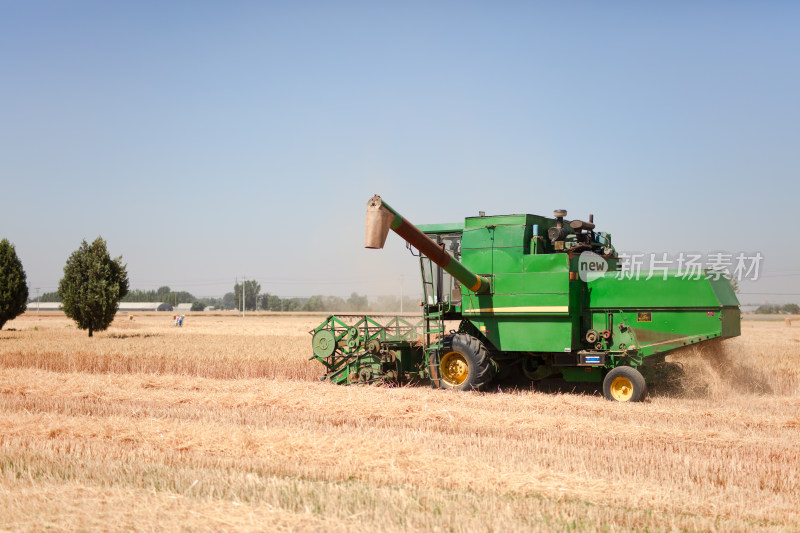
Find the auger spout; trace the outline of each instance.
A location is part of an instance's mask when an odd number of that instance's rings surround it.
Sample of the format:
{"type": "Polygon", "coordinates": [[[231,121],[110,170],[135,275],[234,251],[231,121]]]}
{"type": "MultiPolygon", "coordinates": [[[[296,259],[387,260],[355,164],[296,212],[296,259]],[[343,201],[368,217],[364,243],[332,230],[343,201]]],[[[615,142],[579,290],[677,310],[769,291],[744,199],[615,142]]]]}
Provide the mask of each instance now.
{"type": "Polygon", "coordinates": [[[490,293],[490,283],[489,278],[476,274],[467,268],[439,245],[407,220],[384,201],[379,195],[375,195],[367,202],[365,248],[378,249],[383,248],[390,229],[447,272],[460,282],[472,292],[481,294],[490,293]]]}

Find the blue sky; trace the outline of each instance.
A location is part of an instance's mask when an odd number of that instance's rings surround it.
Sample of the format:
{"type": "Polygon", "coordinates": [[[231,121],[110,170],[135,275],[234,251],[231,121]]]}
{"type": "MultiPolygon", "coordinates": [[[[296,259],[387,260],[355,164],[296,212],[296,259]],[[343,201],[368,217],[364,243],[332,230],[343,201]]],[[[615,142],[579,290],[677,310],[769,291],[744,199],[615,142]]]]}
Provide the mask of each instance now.
{"type": "Polygon", "coordinates": [[[800,251],[792,243],[800,185],[800,4],[789,2],[84,2],[0,2],[0,235],[15,243],[32,287],[54,290],[67,257],[83,240],[103,235],[114,255],[124,255],[134,289],[167,285],[205,296],[229,292],[236,275],[259,279],[263,291],[291,295],[397,292],[401,276],[407,292],[418,291],[416,262],[393,235],[383,252],[363,250],[364,205],[377,192],[414,223],[447,222],[484,212],[548,214],[563,207],[576,219],[594,213],[598,228],[612,233],[618,249],[648,252],[762,252],[762,280],[742,285],[742,301],[800,301],[800,251]]]}

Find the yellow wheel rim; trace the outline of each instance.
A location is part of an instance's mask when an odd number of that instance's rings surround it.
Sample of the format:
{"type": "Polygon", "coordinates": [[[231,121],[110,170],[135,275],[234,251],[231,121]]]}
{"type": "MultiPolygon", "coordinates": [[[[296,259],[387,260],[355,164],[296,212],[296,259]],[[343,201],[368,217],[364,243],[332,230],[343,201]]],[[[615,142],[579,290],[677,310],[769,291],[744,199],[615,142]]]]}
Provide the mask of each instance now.
{"type": "Polygon", "coordinates": [[[633,397],[634,388],[632,383],[628,378],[621,376],[614,378],[610,387],[610,391],[612,396],[616,401],[625,402],[629,401],[633,397]]]}
{"type": "Polygon", "coordinates": [[[457,352],[449,352],[442,357],[440,365],[442,379],[450,386],[457,386],[461,384],[467,379],[469,372],[469,366],[465,357],[461,354],[457,352]]]}

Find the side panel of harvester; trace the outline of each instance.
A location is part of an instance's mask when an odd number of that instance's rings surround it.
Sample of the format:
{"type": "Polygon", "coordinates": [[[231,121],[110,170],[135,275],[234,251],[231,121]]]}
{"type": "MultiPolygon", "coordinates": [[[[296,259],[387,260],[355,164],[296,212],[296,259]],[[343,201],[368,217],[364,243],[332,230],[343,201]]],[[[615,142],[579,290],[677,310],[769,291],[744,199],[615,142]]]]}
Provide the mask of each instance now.
{"type": "Polygon", "coordinates": [[[738,336],[740,332],[740,316],[739,303],[728,280],[715,274],[700,273],[694,276],[669,271],[652,275],[644,274],[638,277],[629,277],[620,272],[610,272],[586,282],[587,308],[586,315],[587,329],[610,332],[609,350],[634,353],[640,357],[645,357],[714,338],[738,336]]]}
{"type": "Polygon", "coordinates": [[[570,281],[568,254],[536,254],[541,236],[553,221],[533,215],[510,215],[505,216],[466,218],[461,246],[462,261],[468,269],[491,278],[492,292],[488,294],[476,294],[462,287],[463,317],[471,322],[497,350],[512,352],[564,352],[573,349],[579,324],[580,308],[579,287],[570,281]]]}

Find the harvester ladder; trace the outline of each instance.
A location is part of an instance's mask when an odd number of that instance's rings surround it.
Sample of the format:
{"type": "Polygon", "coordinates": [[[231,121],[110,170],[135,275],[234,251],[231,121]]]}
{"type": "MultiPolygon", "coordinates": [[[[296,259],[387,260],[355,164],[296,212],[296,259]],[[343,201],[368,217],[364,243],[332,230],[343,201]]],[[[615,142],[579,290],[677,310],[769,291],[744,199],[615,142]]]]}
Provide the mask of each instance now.
{"type": "Polygon", "coordinates": [[[425,328],[424,335],[426,360],[428,363],[429,372],[432,386],[439,389],[441,385],[440,358],[440,352],[443,342],[444,330],[443,305],[440,303],[433,305],[428,305],[425,309],[425,328]]]}

